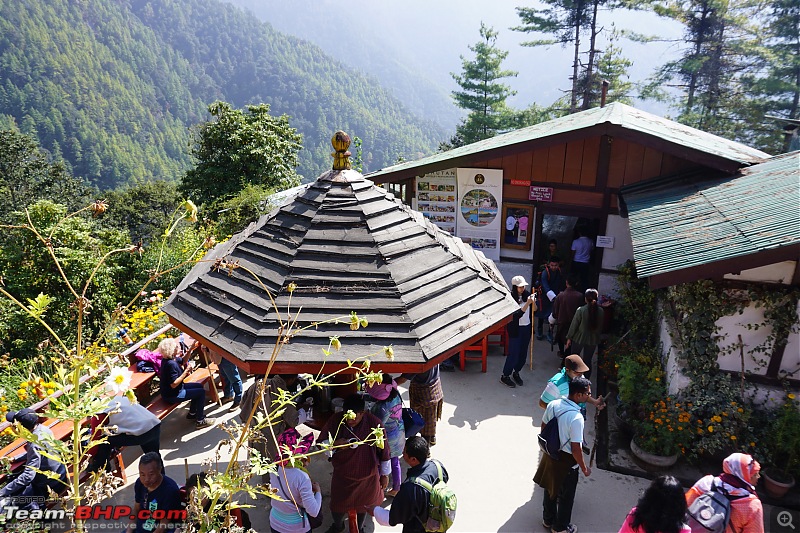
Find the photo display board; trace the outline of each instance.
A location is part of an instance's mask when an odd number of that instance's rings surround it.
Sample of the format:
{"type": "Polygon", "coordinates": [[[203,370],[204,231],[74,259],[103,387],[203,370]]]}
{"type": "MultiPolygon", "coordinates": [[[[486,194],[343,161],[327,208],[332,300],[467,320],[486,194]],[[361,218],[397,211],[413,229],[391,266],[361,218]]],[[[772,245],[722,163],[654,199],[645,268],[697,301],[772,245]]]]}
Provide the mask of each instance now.
{"type": "Polygon", "coordinates": [[[416,178],[416,193],[415,197],[416,203],[415,210],[419,211],[429,220],[441,229],[452,235],[456,235],[457,193],[456,169],[450,169],[428,174],[416,178]]]}
{"type": "Polygon", "coordinates": [[[456,235],[475,249],[481,250],[487,258],[497,261],[500,259],[500,241],[502,225],[501,209],[503,181],[503,171],[499,169],[456,168],[458,198],[456,235]]]}

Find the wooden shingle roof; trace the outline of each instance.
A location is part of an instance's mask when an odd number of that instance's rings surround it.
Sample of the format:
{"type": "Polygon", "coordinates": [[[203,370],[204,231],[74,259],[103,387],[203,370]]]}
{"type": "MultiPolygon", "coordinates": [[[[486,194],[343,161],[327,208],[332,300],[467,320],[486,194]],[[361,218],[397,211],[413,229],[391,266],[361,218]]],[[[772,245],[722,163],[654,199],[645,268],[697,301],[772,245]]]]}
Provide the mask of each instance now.
{"type": "Polygon", "coordinates": [[[504,323],[517,308],[494,264],[456,238],[448,235],[354,170],[333,171],[324,174],[293,199],[210,252],[187,276],[163,308],[172,323],[251,372],[264,372],[276,343],[281,320],[297,315],[299,326],[356,313],[370,321],[368,327],[351,330],[348,322],[323,324],[300,332],[282,347],[272,372],[315,372],[324,360],[327,370],[341,368],[346,360],[374,354],[373,364],[388,371],[413,372],[428,368],[454,353],[456,349],[504,323]],[[342,340],[342,350],[325,357],[323,351],[334,334],[342,340]],[[382,349],[391,344],[395,358],[389,362],[382,349]],[[291,294],[287,289],[292,282],[296,287],[291,294]]]}

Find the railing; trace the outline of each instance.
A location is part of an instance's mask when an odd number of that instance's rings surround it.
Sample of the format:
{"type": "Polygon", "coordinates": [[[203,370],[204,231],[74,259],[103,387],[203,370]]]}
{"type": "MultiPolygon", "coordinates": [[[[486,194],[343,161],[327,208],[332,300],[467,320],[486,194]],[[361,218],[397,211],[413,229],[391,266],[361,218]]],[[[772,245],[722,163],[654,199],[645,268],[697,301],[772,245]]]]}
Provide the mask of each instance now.
{"type": "MultiPolygon", "coordinates": [[[[172,324],[168,324],[139,341],[133,344],[120,353],[119,357],[124,359],[127,362],[129,356],[134,353],[143,346],[165,333],[174,327],[172,324]]],[[[52,398],[57,398],[71,391],[72,386],[67,386],[62,390],[58,390],[51,395],[28,407],[30,409],[40,412],[48,406],[52,398]]],[[[92,378],[105,369],[103,365],[93,373],[86,374],[80,378],[79,383],[81,385],[92,378]]],[[[0,425],[0,432],[12,426],[12,424],[4,420],[0,425]]]]}

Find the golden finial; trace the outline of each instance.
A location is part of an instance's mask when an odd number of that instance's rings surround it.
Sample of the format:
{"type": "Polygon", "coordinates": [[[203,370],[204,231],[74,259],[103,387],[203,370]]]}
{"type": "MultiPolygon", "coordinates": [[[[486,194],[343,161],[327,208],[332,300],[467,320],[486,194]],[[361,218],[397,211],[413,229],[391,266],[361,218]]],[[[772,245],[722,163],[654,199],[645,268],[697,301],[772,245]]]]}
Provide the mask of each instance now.
{"type": "Polygon", "coordinates": [[[331,154],[334,159],[333,170],[346,170],[351,169],[351,164],[349,158],[352,154],[348,150],[351,140],[348,134],[340,130],[334,134],[331,140],[335,152],[331,154]]]}

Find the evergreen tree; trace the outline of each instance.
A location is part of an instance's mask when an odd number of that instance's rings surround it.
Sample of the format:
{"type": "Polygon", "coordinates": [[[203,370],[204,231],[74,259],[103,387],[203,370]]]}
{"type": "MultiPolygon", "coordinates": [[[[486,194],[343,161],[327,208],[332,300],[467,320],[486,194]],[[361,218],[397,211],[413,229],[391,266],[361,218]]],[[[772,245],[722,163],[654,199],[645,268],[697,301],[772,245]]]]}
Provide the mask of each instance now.
{"type": "Polygon", "coordinates": [[[265,104],[246,106],[245,111],[232,108],[230,104],[217,101],[207,108],[214,119],[200,125],[195,134],[192,154],[197,158],[197,166],[186,173],[180,186],[180,191],[199,202],[208,205],[219,199],[223,200],[235,196],[249,183],[282,190],[297,185],[299,180],[295,171],[302,139],[295,129],[289,126],[289,116],[275,117],[269,114],[270,106],[265,104]]]}
{"type": "Polygon", "coordinates": [[[497,48],[496,41],[498,33],[481,22],[480,35],[482,40],[468,48],[475,53],[475,58],[471,60],[461,56],[462,64],[462,73],[458,75],[454,73],[450,74],[462,89],[452,93],[457,106],[470,112],[457,128],[456,134],[450,141],[451,145],[467,144],[491,137],[512,127],[514,112],[506,105],[506,99],[516,93],[509,86],[498,81],[504,78],[517,76],[517,72],[502,69],[501,65],[509,53],[497,48]]]}
{"type": "Polygon", "coordinates": [[[660,15],[682,22],[685,27],[684,42],[689,45],[682,53],[681,57],[662,66],[644,94],[657,94],[665,87],[678,87],[681,93],[674,105],[679,111],[678,122],[728,138],[740,138],[743,125],[740,121],[740,114],[748,105],[748,89],[742,82],[743,77],[755,71],[761,63],[755,28],[751,27],[751,21],[756,19],[755,6],[747,0],[658,0],[650,6],[660,15]]]}
{"type": "Polygon", "coordinates": [[[616,29],[612,29],[609,39],[604,51],[599,51],[594,74],[590,76],[588,74],[581,77],[579,81],[579,86],[584,96],[583,108],[588,109],[599,105],[602,93],[602,84],[605,80],[609,85],[606,102],[619,102],[631,105],[633,101],[632,92],[634,85],[630,80],[628,69],[634,64],[622,55],[622,49],[614,44],[619,34],[616,29]]]}

